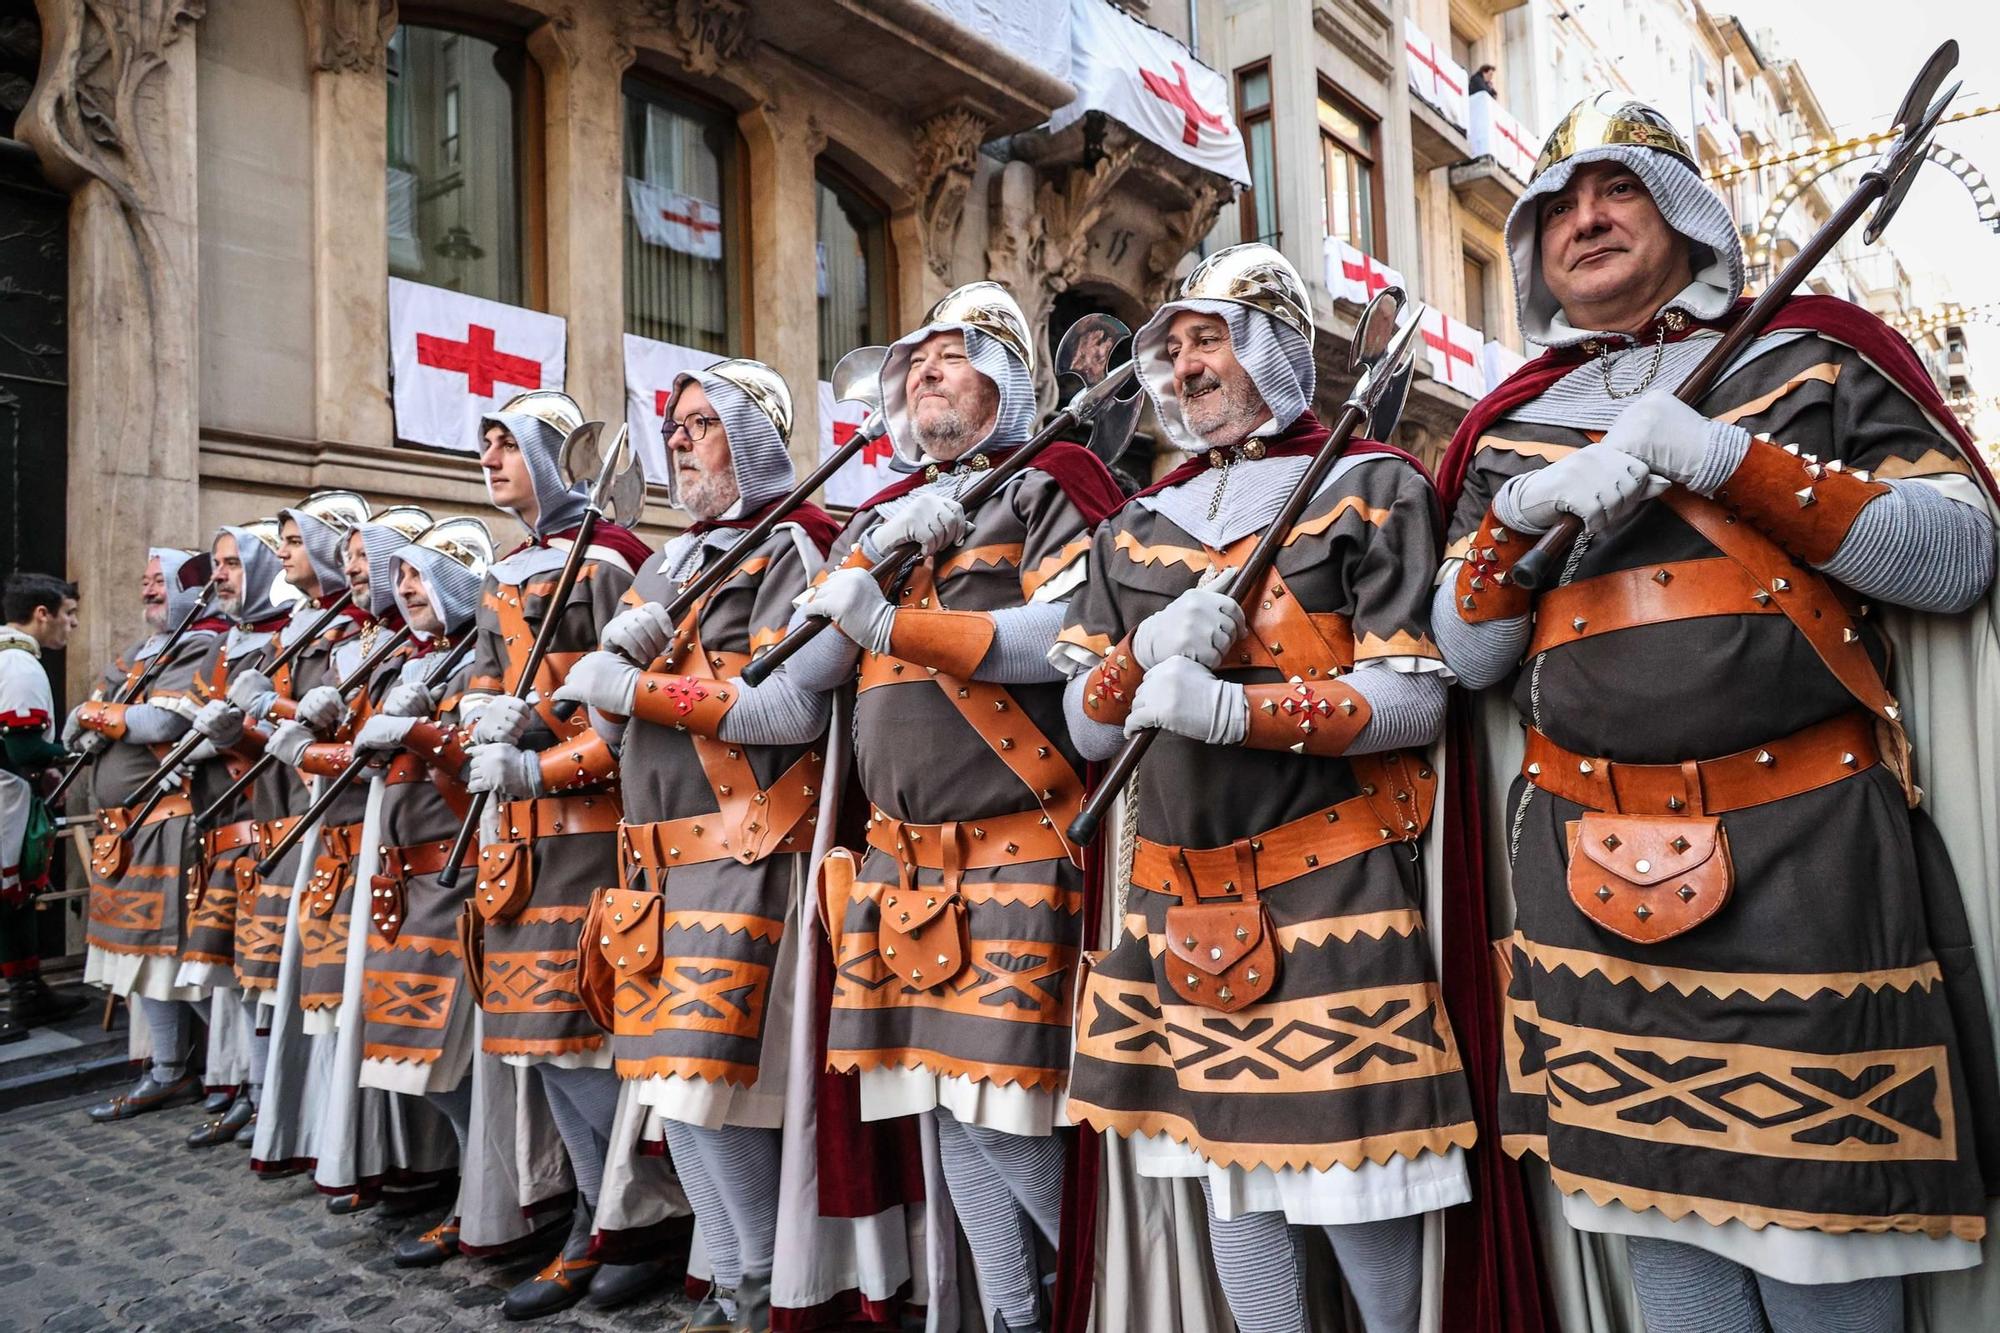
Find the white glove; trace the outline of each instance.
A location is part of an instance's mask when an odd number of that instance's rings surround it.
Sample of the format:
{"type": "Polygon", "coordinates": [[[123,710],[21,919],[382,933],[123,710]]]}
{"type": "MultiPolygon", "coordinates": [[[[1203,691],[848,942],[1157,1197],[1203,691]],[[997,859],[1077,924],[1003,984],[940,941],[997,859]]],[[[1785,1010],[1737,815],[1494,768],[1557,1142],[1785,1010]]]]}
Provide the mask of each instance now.
{"type": "Polygon", "coordinates": [[[467,789],[474,793],[491,793],[502,799],[515,800],[529,799],[543,794],[538,755],[502,743],[476,747],[470,752],[466,772],[467,789]]]}
{"type": "Polygon", "coordinates": [[[315,732],[323,735],[331,732],[346,716],[347,706],[338,689],[330,685],[320,685],[310,690],[299,700],[295,710],[296,719],[315,732]]]}
{"type": "Polygon", "coordinates": [[[98,733],[88,731],[82,726],[81,719],[82,705],[78,705],[69,712],[61,732],[61,742],[65,749],[75,752],[80,749],[80,739],[86,735],[97,735],[98,733]]]}
{"type": "Polygon", "coordinates": [[[476,745],[489,745],[516,746],[535,718],[533,707],[525,701],[511,695],[495,696],[481,712],[471,737],[471,742],[476,745]]]}
{"type": "Polygon", "coordinates": [[[209,700],[196,714],[191,723],[191,728],[220,747],[235,745],[242,738],[246,723],[245,712],[225,699],[209,700]]]}
{"type": "Polygon", "coordinates": [[[266,753],[273,755],[280,762],[291,767],[297,767],[307,747],[318,739],[311,730],[297,721],[286,720],[273,730],[266,743],[266,753]]]}
{"type": "Polygon", "coordinates": [[[386,715],[391,717],[412,719],[427,718],[435,711],[435,703],[428,688],[421,683],[410,682],[395,685],[385,695],[381,705],[376,711],[376,716],[386,715]]]}
{"type": "Polygon", "coordinates": [[[624,610],[607,622],[600,634],[602,648],[625,658],[630,663],[642,667],[649,665],[663,653],[674,629],[662,605],[656,602],[647,603],[624,610]]]}
{"type": "Polygon", "coordinates": [[[876,561],[903,543],[916,542],[926,557],[963,540],[969,526],[963,507],[957,499],[936,492],[922,491],[910,495],[895,513],[864,534],[867,553],[876,561]]]}
{"type": "Polygon", "coordinates": [[[250,719],[263,719],[278,696],[270,677],[254,669],[246,669],[231,676],[226,698],[250,719]]]}
{"type": "Polygon", "coordinates": [[[1542,469],[1515,477],[1501,487],[1516,525],[1529,532],[1547,532],[1566,513],[1578,516],[1588,532],[1599,533],[1669,487],[1668,479],[1652,475],[1646,463],[1601,441],[1578,450],[1542,469]]]}
{"type": "Polygon", "coordinates": [[[1739,460],[1749,440],[1748,432],[1737,426],[1710,420],[1668,391],[1655,388],[1628,405],[1600,442],[1602,446],[1622,451],[1644,462],[1653,473],[1685,485],[1713,471],[1718,451],[1727,450],[1739,460]]]}
{"type": "Polygon", "coordinates": [[[83,757],[89,757],[101,753],[113,744],[109,737],[100,732],[91,730],[82,730],[73,741],[67,744],[66,748],[70,753],[83,757]]]}
{"type": "Polygon", "coordinates": [[[1149,729],[1161,729],[1213,745],[1238,744],[1247,733],[1249,714],[1246,690],[1239,684],[1218,679],[1206,667],[1185,657],[1171,657],[1148,670],[1135,694],[1124,728],[1128,736],[1149,729]]]}
{"type": "Polygon", "coordinates": [[[352,743],[355,751],[393,752],[399,750],[408,734],[417,724],[420,719],[412,716],[396,716],[379,713],[369,717],[357,731],[352,743]]]}
{"type": "Polygon", "coordinates": [[[1219,666],[1228,650],[1245,631],[1246,617],[1239,603],[1214,588],[1229,572],[1216,570],[1204,575],[1196,587],[1184,591],[1171,604],[1143,620],[1133,635],[1133,651],[1142,669],[1149,669],[1171,657],[1183,656],[1211,669],[1219,666]]]}
{"type": "Polygon", "coordinates": [[[849,638],[859,645],[877,652],[887,652],[895,612],[878,585],[872,571],[856,567],[836,570],[815,591],[806,605],[811,612],[829,618],[849,638]]]}
{"type": "Polygon", "coordinates": [[[634,698],[641,671],[633,662],[637,660],[615,652],[597,651],[583,656],[570,667],[563,682],[551,695],[552,700],[578,702],[608,713],[628,716],[633,712],[634,698]]]}
{"type": "Polygon", "coordinates": [[[219,755],[219,750],[213,741],[204,737],[189,754],[185,762],[186,768],[190,770],[199,765],[215,760],[219,755]]]}

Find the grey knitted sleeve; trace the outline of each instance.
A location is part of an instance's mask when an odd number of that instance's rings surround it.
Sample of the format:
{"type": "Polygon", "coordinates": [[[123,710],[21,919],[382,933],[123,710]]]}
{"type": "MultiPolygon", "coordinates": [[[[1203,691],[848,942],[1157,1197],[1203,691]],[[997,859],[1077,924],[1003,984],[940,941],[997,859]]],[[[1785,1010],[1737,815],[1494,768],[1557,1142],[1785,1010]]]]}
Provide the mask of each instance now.
{"type": "Polygon", "coordinates": [[[1108,759],[1118,751],[1125,737],[1121,726],[1102,723],[1088,716],[1084,711],[1083,698],[1089,672],[1082,672],[1071,678],[1064,696],[1065,718],[1073,741],[1080,755],[1087,760],[1097,761],[1108,759]]]}
{"type": "Polygon", "coordinates": [[[1448,562],[1442,582],[1434,593],[1432,612],[1432,635],[1459,684],[1471,690],[1485,689],[1502,681],[1518,664],[1530,641],[1531,616],[1527,615],[1472,624],[1462,621],[1453,595],[1456,584],[1456,562],[1448,562]]]}
{"type": "Polygon", "coordinates": [[[1370,719],[1344,751],[1350,756],[1427,745],[1441,733],[1445,715],[1448,684],[1445,676],[1437,671],[1407,672],[1385,667],[1363,667],[1341,678],[1344,683],[1367,700],[1371,711],[1370,719]]]}
{"type": "Polygon", "coordinates": [[[1866,596],[1927,612],[1956,613],[1968,609],[1989,586],[1995,575],[1994,523],[1984,511],[1951,498],[1925,482],[1905,479],[1886,482],[1891,490],[1864,505],[1833,557],[1820,567],[1823,573],[1866,596]]]}
{"type": "Polygon", "coordinates": [[[1047,655],[1064,623],[1067,601],[1032,602],[1016,607],[1005,607],[989,613],[995,625],[994,636],[972,677],[977,680],[1001,683],[1047,683],[1064,679],[1064,673],[1050,663],[1047,655]]]}
{"type": "Polygon", "coordinates": [[[178,740],[189,728],[189,720],[176,712],[153,704],[136,704],[127,707],[124,714],[125,730],[123,741],[137,745],[152,745],[178,740]]]}
{"type": "MultiPolygon", "coordinates": [[[[853,679],[861,650],[839,630],[829,626],[760,685],[749,687],[740,678],[734,682],[740,696],[718,727],[718,738],[729,743],[780,745],[803,744],[816,738],[825,728],[830,707],[829,692],[853,679]]],[[[794,613],[790,627],[795,628],[807,618],[803,611],[794,613]]]]}

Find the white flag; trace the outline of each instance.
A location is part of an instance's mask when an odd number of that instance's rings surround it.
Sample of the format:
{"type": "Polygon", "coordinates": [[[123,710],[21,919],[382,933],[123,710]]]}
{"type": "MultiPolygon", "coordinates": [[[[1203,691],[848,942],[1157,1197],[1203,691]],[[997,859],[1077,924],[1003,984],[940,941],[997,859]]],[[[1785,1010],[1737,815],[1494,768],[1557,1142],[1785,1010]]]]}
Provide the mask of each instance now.
{"type": "Polygon", "coordinates": [[[1426,348],[1433,377],[1476,399],[1487,392],[1481,356],[1485,341],[1481,331],[1461,321],[1454,321],[1434,307],[1425,306],[1420,317],[1421,336],[1426,348]]]}
{"type": "MultiPolygon", "coordinates": [[[[890,468],[891,444],[885,436],[866,446],[831,477],[824,488],[825,504],[853,508],[895,482],[900,477],[890,468]]],[[[867,406],[855,401],[835,401],[831,382],[818,381],[820,437],[819,458],[823,461],[848,442],[868,415],[867,406]]]]}
{"type": "Polygon", "coordinates": [[[394,415],[398,440],[477,453],[479,419],[524,391],[564,388],[566,323],[563,318],[392,277],[389,290],[394,415]]]}
{"type": "Polygon", "coordinates": [[[1465,70],[1453,60],[1447,49],[1442,49],[1406,14],[1404,24],[1406,68],[1411,89],[1455,125],[1464,128],[1468,123],[1468,77],[1465,70]]]}
{"type": "Polygon", "coordinates": [[[1072,0],[1070,83],[1077,89],[1078,98],[1051,114],[1049,131],[1056,134],[1091,111],[1102,111],[1174,155],[1239,184],[1249,184],[1247,156],[1231,111],[1229,84],[1221,73],[1200,62],[1178,40],[1133,18],[1104,0],[1072,0]]]}
{"type": "Polygon", "coordinates": [[[1338,237],[1326,237],[1324,247],[1325,285],[1336,298],[1364,305],[1387,286],[1398,286],[1408,294],[1409,288],[1401,274],[1338,237]]]}
{"type": "Polygon", "coordinates": [[[722,217],[719,205],[672,189],[664,185],[627,176],[626,180],[630,205],[640,236],[648,243],[706,259],[720,259],[722,255],[722,217]]]}
{"type": "Polygon", "coordinates": [[[665,484],[668,478],[664,431],[668,401],[676,378],[683,373],[703,370],[724,358],[716,354],[629,334],[624,334],[624,358],[628,428],[649,483],[665,484]]]}

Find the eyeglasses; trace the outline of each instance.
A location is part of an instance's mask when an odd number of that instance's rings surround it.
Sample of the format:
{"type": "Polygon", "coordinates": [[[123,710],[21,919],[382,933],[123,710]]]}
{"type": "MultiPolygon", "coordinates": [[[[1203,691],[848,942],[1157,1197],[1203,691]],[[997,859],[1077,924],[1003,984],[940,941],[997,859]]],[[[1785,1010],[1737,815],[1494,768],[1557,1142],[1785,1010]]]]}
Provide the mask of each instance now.
{"type": "Polygon", "coordinates": [[[664,439],[670,444],[677,433],[685,432],[692,443],[700,443],[710,428],[721,423],[721,417],[693,413],[682,419],[668,421],[665,426],[664,439]]]}

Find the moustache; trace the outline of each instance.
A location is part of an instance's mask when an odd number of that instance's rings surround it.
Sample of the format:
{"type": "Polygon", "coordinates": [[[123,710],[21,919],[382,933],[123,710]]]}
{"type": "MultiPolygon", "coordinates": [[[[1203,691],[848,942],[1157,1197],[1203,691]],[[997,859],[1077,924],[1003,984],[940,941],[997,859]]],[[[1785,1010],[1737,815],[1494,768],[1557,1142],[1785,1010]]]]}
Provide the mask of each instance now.
{"type": "Polygon", "coordinates": [[[1221,388],[1219,379],[1213,372],[1205,372],[1199,376],[1182,382],[1180,386],[1180,396],[1184,398],[1221,388]]]}

